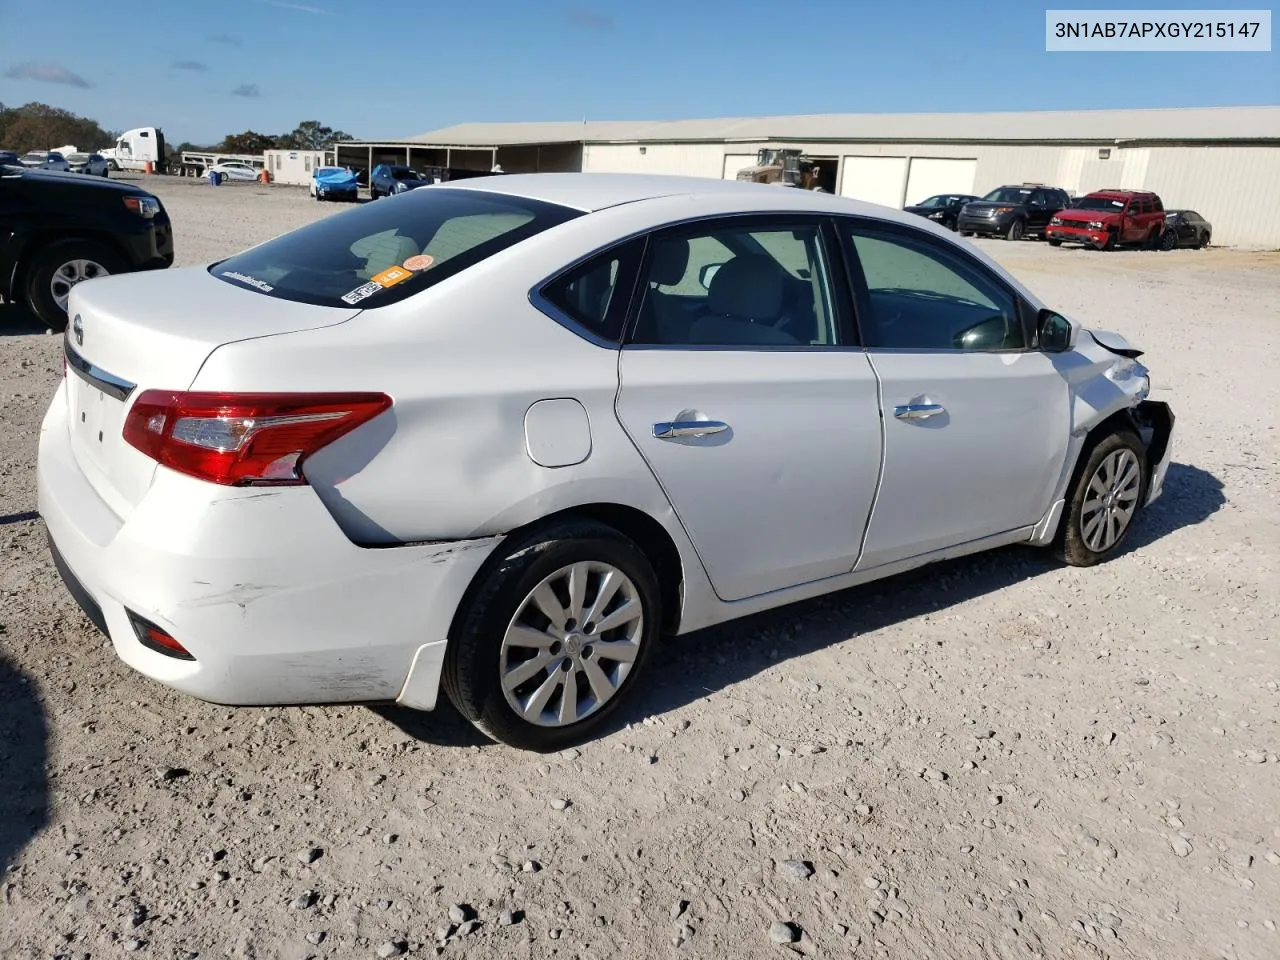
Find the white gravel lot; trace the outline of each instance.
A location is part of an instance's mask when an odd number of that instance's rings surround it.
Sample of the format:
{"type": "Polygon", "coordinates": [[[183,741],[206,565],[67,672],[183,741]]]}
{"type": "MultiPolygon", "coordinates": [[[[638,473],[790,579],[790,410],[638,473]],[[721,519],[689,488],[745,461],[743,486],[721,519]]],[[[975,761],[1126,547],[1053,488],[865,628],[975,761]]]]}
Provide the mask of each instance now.
{"type": "MultiPolygon", "coordinates": [[[[123,667],[58,583],[35,509],[34,463],[40,419],[61,373],[58,338],[40,334],[11,306],[0,310],[0,708],[0,957],[389,957],[599,958],[808,956],[910,958],[1274,958],[1280,955],[1280,492],[1276,347],[1280,340],[1280,254],[1206,251],[1096,253],[982,241],[1046,299],[1090,324],[1120,331],[1147,349],[1157,398],[1170,400],[1179,420],[1165,496],[1146,514],[1124,554],[1097,569],[1063,569],[1031,549],[1009,549],[932,568],[670,642],[655,660],[647,689],[610,736],[559,756],[537,757],[482,743],[450,709],[423,715],[383,707],[228,709],[174,694],[123,667]],[[772,943],[770,926],[781,920],[800,938],[793,946],[772,943]]],[[[179,264],[200,263],[342,208],[312,202],[303,189],[154,180],[176,223],[179,264]]]]}

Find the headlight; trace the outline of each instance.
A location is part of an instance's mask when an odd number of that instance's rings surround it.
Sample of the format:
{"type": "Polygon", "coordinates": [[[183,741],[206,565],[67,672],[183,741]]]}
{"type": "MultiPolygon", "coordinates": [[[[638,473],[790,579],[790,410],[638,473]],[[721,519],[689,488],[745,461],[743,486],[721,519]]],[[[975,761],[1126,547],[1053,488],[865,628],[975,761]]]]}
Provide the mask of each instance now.
{"type": "Polygon", "coordinates": [[[994,215],[998,215],[1013,212],[1015,208],[1006,206],[996,208],[992,211],[994,215]]]}
{"type": "Polygon", "coordinates": [[[1064,222],[1061,217],[1056,215],[1051,218],[1050,223],[1052,225],[1060,225],[1064,222]]]}
{"type": "Polygon", "coordinates": [[[1142,364],[1131,358],[1118,358],[1105,373],[1106,377],[1126,392],[1135,395],[1138,400],[1146,399],[1150,392],[1150,383],[1149,370],[1142,364]]]}
{"type": "Polygon", "coordinates": [[[123,198],[125,206],[137,214],[148,219],[152,218],[160,212],[160,203],[156,198],[148,196],[139,197],[130,196],[123,198]]]}
{"type": "Polygon", "coordinates": [[[944,211],[940,211],[929,214],[928,217],[930,219],[941,219],[944,215],[944,211]]]}
{"type": "Polygon", "coordinates": [[[1098,230],[1103,229],[1105,225],[1103,221],[1097,220],[1093,221],[1090,221],[1088,225],[1090,229],[1098,230]]]}

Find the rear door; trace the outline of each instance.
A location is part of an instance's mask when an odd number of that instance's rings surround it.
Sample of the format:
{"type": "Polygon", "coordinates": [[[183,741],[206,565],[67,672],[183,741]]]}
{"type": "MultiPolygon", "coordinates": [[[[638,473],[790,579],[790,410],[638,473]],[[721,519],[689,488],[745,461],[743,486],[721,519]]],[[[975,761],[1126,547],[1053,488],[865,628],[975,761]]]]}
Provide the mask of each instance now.
{"type": "Polygon", "coordinates": [[[796,217],[712,219],[654,235],[648,248],[632,336],[621,352],[617,410],[621,423],[659,481],[722,600],[736,600],[849,572],[856,561],[879,476],[882,439],[875,377],[866,356],[852,341],[843,277],[832,273],[839,249],[821,218],[796,217]]]}
{"type": "Polygon", "coordinates": [[[1068,387],[1050,357],[1028,347],[1028,324],[1014,294],[996,274],[952,244],[906,227],[849,219],[840,224],[854,282],[860,333],[880,382],[885,434],[885,458],[882,481],[857,569],[869,569],[1034,524],[1043,516],[1062,466],[1069,429],[1068,387]]]}

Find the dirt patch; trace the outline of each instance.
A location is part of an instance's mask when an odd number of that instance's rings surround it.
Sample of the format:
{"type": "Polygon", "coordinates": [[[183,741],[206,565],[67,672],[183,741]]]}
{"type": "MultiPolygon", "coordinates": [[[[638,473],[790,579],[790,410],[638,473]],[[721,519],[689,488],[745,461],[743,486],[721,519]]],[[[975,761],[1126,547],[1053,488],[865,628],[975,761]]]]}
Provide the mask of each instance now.
{"type": "MultiPolygon", "coordinates": [[[[1,956],[8,958],[139,956],[276,958],[424,955],[519,958],[847,956],[909,958],[1268,958],[1280,955],[1280,516],[1275,349],[1280,339],[1280,257],[1227,251],[1099,254],[982,241],[1050,303],[1090,324],[1121,332],[1148,350],[1156,397],[1174,404],[1178,434],[1164,498],[1143,517],[1129,551],[1098,569],[1062,569],[1034,550],[1013,549],[939,566],[668,643],[622,728],[578,751],[540,758],[485,744],[448,708],[429,715],[379,707],[224,709],[171,693],[124,668],[58,583],[35,511],[34,459],[40,420],[61,371],[57,338],[22,329],[0,338],[0,756],[1,956]]],[[[311,202],[303,189],[155,181],[176,223],[180,264],[201,263],[344,207],[311,202]]],[[[23,321],[8,307],[6,331],[23,321]]]]}

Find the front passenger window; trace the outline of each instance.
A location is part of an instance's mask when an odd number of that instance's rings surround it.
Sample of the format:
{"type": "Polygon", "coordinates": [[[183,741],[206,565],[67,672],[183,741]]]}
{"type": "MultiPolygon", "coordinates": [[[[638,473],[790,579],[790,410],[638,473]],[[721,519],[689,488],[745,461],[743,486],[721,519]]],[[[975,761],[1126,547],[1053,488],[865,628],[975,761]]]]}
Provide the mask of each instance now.
{"type": "Polygon", "coordinates": [[[846,228],[865,282],[865,295],[859,301],[859,321],[864,344],[870,349],[991,351],[1025,349],[1026,339],[1013,296],[992,278],[940,244],[923,237],[856,225],[846,228]]]}

